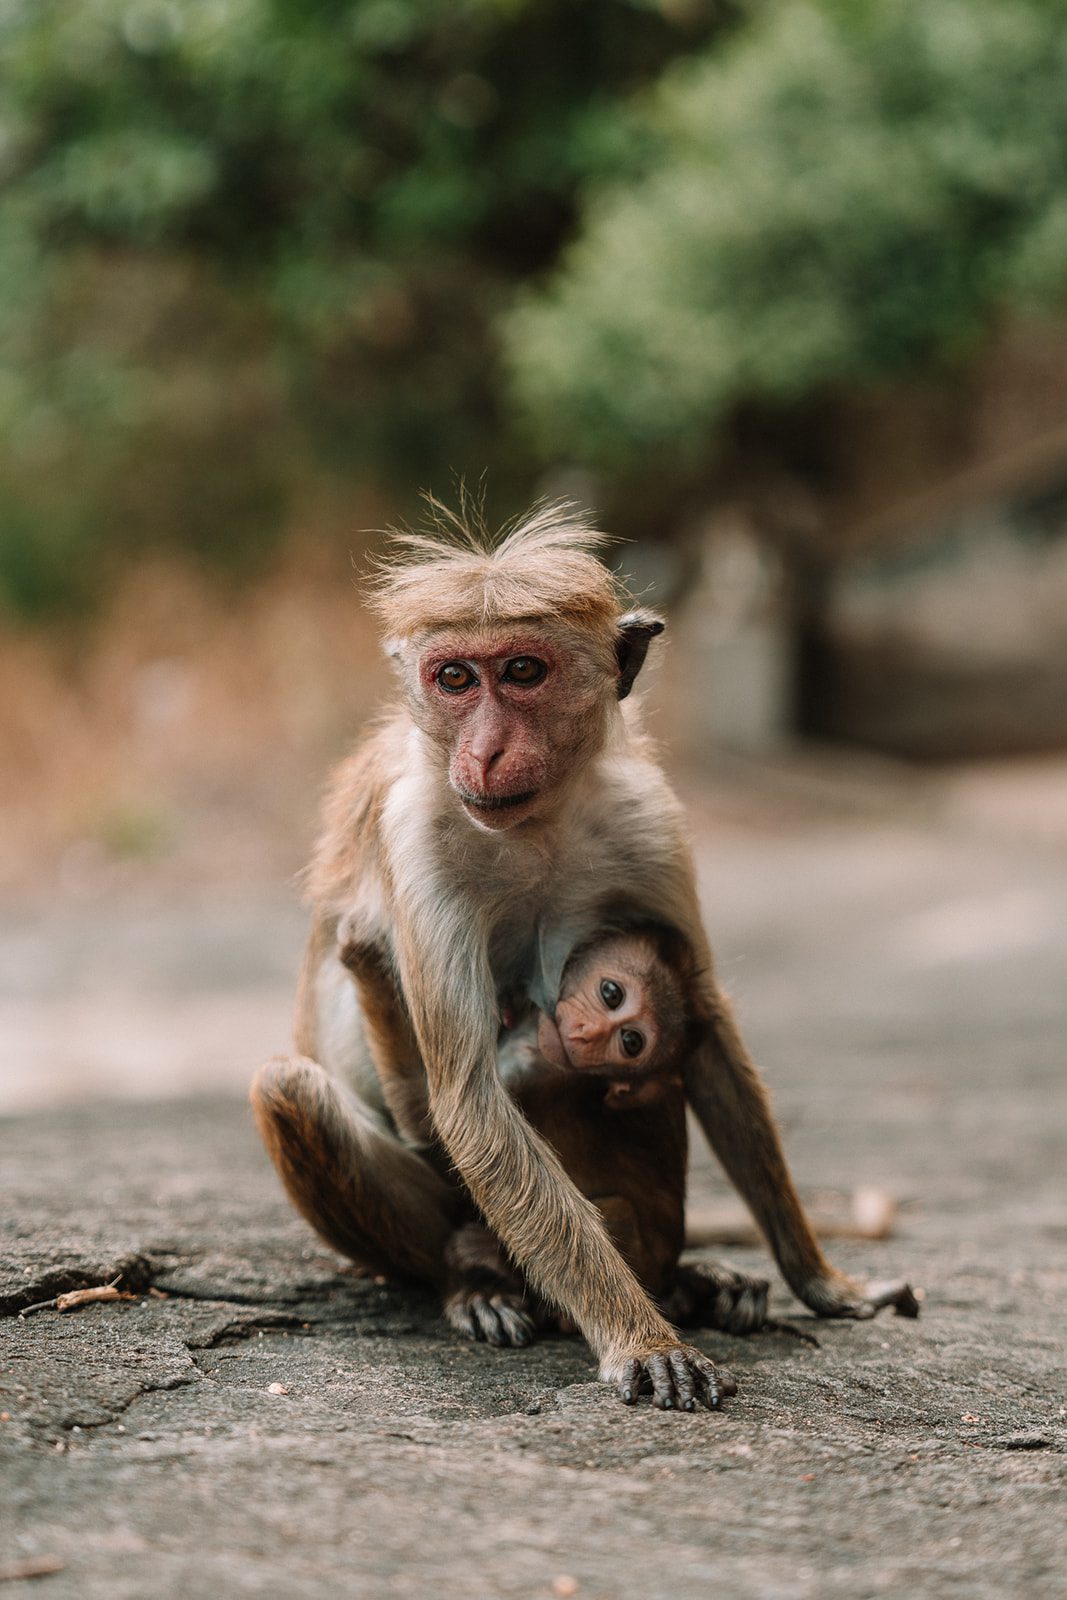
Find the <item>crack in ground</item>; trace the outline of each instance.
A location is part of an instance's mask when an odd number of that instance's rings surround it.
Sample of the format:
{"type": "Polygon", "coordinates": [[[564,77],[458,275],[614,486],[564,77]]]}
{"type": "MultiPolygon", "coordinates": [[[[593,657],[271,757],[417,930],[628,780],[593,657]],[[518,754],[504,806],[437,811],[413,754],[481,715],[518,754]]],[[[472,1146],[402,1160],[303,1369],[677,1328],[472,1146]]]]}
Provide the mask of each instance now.
{"type": "Polygon", "coordinates": [[[0,1295],[0,1318],[10,1318],[43,1301],[50,1301],[65,1293],[102,1286],[118,1280],[117,1287],[125,1292],[142,1293],[150,1286],[153,1269],[150,1259],[136,1252],[116,1258],[105,1266],[95,1263],[88,1267],[65,1266],[52,1268],[29,1280],[16,1291],[0,1295]]]}
{"type": "Polygon", "coordinates": [[[312,1326],[308,1319],[289,1313],[280,1312],[272,1315],[249,1318],[245,1320],[233,1319],[203,1339],[187,1338],[183,1341],[190,1352],[208,1351],[249,1341],[259,1333],[282,1331],[311,1334],[312,1326]]]}
{"type": "MultiPolygon", "coordinates": [[[[124,1400],[109,1406],[109,1416],[98,1420],[64,1420],[60,1425],[60,1431],[86,1433],[99,1431],[116,1425],[137,1401],[151,1394],[178,1390],[206,1380],[191,1355],[190,1360],[190,1372],[186,1375],[176,1375],[158,1382],[148,1382],[140,1386],[124,1400]]],[[[53,1435],[55,1424],[43,1430],[48,1437],[53,1435]]]]}

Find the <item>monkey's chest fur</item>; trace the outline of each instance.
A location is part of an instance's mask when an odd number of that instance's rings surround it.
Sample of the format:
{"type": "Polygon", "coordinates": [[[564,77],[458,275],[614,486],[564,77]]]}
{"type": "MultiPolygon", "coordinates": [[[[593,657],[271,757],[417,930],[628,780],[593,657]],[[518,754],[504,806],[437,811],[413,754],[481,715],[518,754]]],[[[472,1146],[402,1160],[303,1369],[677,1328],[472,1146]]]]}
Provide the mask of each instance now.
{"type": "Polygon", "coordinates": [[[554,1010],[562,972],[570,951],[609,921],[676,920],[679,871],[688,876],[663,815],[677,804],[667,790],[650,792],[647,784],[631,783],[626,763],[614,763],[574,797],[565,828],[554,827],[550,851],[538,829],[523,830],[507,836],[468,838],[457,873],[445,891],[458,904],[480,904],[487,919],[487,953],[496,989],[526,993],[540,1009],[554,1010]]]}

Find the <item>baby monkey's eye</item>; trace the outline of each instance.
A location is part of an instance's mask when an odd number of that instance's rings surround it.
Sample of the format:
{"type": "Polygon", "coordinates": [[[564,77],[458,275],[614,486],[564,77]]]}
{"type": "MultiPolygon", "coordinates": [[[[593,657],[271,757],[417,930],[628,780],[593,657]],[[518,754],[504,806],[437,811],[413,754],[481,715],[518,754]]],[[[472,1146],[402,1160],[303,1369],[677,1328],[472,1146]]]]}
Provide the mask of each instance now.
{"type": "Polygon", "coordinates": [[[523,686],[531,686],[537,684],[545,677],[547,669],[545,663],[534,657],[517,657],[508,662],[503,673],[503,681],[523,686]]]}
{"type": "Polygon", "coordinates": [[[625,1028],[620,1031],[620,1040],[623,1051],[626,1056],[632,1059],[640,1055],[644,1048],[645,1042],[643,1035],[637,1029],[625,1028]]]}
{"type": "Polygon", "coordinates": [[[610,979],[603,979],[600,984],[599,989],[600,997],[605,1005],[610,1010],[615,1010],[622,1004],[624,997],[624,991],[618,983],[610,979]]]}
{"type": "Polygon", "coordinates": [[[462,662],[448,662],[440,667],[434,675],[435,681],[440,688],[450,693],[461,693],[475,684],[477,680],[473,671],[462,662]]]}

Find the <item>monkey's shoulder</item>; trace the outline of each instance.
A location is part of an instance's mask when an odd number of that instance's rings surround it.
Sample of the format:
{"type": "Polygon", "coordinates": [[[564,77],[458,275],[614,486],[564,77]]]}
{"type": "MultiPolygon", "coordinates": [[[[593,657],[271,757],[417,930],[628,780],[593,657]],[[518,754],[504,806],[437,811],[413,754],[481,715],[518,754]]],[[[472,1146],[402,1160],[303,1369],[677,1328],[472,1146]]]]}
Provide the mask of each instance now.
{"type": "Polygon", "coordinates": [[[563,848],[556,853],[561,871],[569,877],[579,861],[586,866],[583,876],[596,875],[611,884],[629,883],[636,877],[655,876],[689,861],[689,842],[684,810],[662,773],[638,751],[604,760],[592,774],[571,811],[563,848]]]}
{"type": "Polygon", "coordinates": [[[380,874],[382,817],[390,793],[404,767],[404,744],[408,724],[402,711],[394,710],[377,720],[353,752],[332,772],[322,801],[320,833],[306,877],[307,896],[316,906],[332,906],[339,911],[348,906],[361,881],[369,874],[380,874]]]}

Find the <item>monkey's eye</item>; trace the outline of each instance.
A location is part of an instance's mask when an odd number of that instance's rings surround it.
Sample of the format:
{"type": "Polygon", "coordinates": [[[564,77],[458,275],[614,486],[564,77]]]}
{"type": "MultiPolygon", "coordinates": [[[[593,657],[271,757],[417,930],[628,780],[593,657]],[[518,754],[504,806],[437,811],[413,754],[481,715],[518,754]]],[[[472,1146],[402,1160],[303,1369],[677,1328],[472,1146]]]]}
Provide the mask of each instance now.
{"type": "Polygon", "coordinates": [[[645,1045],[644,1037],[637,1029],[625,1028],[620,1031],[620,1041],[624,1054],[631,1059],[635,1058],[641,1054],[645,1045]]]}
{"type": "Polygon", "coordinates": [[[537,658],[524,656],[511,659],[506,665],[502,681],[524,686],[532,686],[542,681],[547,671],[546,664],[537,658]]]}
{"type": "Polygon", "coordinates": [[[625,997],[622,987],[612,979],[603,979],[600,984],[599,989],[600,998],[609,1010],[615,1010],[621,1005],[625,997]]]}
{"type": "Polygon", "coordinates": [[[439,668],[434,676],[434,680],[440,688],[449,693],[461,693],[477,683],[477,678],[470,668],[460,662],[448,662],[439,668]]]}

